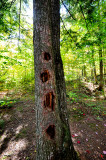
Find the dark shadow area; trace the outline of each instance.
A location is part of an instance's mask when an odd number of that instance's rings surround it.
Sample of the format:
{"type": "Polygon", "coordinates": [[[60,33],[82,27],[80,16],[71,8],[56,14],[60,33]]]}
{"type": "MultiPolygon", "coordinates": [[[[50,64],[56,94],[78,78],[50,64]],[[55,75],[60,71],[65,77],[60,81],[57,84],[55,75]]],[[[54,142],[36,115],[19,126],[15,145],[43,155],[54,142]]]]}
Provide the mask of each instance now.
{"type": "Polygon", "coordinates": [[[51,59],[51,55],[47,52],[42,53],[44,54],[44,60],[49,61],[51,59]]]}
{"type": "Polygon", "coordinates": [[[55,99],[53,92],[50,92],[46,94],[44,100],[44,107],[47,108],[51,109],[52,112],[54,109],[54,97],[55,99]]]}
{"type": "Polygon", "coordinates": [[[0,154],[2,154],[2,153],[8,146],[9,140],[10,142],[10,137],[6,137],[3,142],[0,148],[0,154]]]}
{"type": "Polygon", "coordinates": [[[49,80],[50,76],[49,72],[46,70],[42,73],[41,73],[40,77],[43,83],[49,80]]]}
{"type": "Polygon", "coordinates": [[[54,139],[55,137],[55,126],[54,125],[50,125],[46,130],[47,135],[49,135],[50,139],[54,139]]]}

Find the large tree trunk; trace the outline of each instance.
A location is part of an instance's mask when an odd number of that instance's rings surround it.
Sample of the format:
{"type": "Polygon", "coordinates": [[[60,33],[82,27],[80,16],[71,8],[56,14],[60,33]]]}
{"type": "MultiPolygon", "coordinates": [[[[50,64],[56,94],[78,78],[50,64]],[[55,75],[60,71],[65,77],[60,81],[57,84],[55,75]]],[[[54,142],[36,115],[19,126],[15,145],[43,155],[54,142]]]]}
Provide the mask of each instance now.
{"type": "Polygon", "coordinates": [[[59,9],[60,3],[59,5],[59,0],[33,0],[34,12],[34,42],[35,76],[35,91],[36,113],[36,160],[77,160],[76,152],[74,150],[71,138],[70,132],[67,115],[66,102],[65,82],[64,79],[63,67],[60,52],[60,20],[59,9]]]}

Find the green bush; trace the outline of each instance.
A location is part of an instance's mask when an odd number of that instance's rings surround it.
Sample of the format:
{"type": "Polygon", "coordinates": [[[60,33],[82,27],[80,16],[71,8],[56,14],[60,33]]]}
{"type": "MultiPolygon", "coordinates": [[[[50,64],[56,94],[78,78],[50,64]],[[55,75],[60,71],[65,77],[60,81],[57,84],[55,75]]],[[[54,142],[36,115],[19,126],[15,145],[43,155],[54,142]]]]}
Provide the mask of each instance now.
{"type": "Polygon", "coordinates": [[[0,100],[0,108],[7,108],[5,107],[9,108],[13,106],[13,104],[17,101],[15,100],[0,100]]]}

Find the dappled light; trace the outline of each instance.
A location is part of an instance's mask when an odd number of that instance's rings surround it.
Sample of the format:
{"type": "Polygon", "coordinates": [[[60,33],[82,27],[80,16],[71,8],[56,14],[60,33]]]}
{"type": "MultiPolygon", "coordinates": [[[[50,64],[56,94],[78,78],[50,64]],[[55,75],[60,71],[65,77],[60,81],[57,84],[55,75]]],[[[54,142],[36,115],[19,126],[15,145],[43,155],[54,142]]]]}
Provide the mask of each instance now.
{"type": "MultiPolygon", "coordinates": [[[[104,111],[105,101],[102,99],[98,99],[99,95],[94,93],[87,83],[76,81],[77,82],[71,81],[69,82],[71,83],[66,83],[67,93],[68,112],[70,116],[70,122],[71,134],[73,142],[75,148],[81,155],[81,157],[87,158],[91,157],[91,160],[95,160],[98,158],[99,160],[102,154],[104,156],[105,147],[104,149],[104,135],[106,124],[104,115],[105,115],[104,111]]],[[[27,94],[23,96],[22,101],[21,99],[15,102],[12,107],[6,109],[5,113],[4,110],[0,110],[4,112],[2,117],[5,122],[4,125],[2,132],[0,131],[1,138],[0,139],[0,147],[2,152],[0,156],[0,158],[2,157],[9,156],[13,158],[22,157],[24,160],[24,157],[32,157],[32,160],[33,159],[36,153],[35,138],[34,139],[35,135],[35,111],[34,102],[32,96],[34,97],[34,94],[29,96],[27,94]]],[[[48,139],[54,140],[55,136],[55,127],[51,127],[49,125],[46,131],[45,129],[48,139]]],[[[49,100],[46,105],[46,107],[52,106],[50,105],[52,104],[49,100]]],[[[47,97],[50,98],[50,96],[47,97]]]]}
{"type": "MultiPolygon", "coordinates": [[[[24,102],[22,107],[20,107],[20,103],[18,103],[11,108],[8,108],[5,112],[2,117],[4,121],[4,127],[1,123],[1,120],[0,123],[0,127],[3,126],[0,131],[0,159],[5,159],[11,157],[11,159],[19,159],[20,157],[23,159],[25,159],[25,157],[33,157],[35,154],[35,140],[31,140],[32,134],[34,138],[35,130],[32,126],[32,123],[34,119],[34,115],[35,111],[31,109],[33,105],[34,107],[34,103],[32,106],[32,104],[28,105],[27,101],[26,103],[24,102]],[[29,133],[30,137],[28,135],[29,133]],[[23,111],[22,109],[23,107],[23,111]],[[27,113],[26,111],[27,109],[27,113]],[[33,114],[33,118],[32,116],[33,114]],[[31,115],[28,115],[29,114],[31,115]]],[[[34,123],[33,126],[35,125],[34,123]]]]}
{"type": "Polygon", "coordinates": [[[6,158],[12,156],[10,157],[15,159],[16,158],[17,159],[18,158],[18,154],[21,150],[25,150],[28,145],[28,144],[27,140],[23,139],[19,140],[18,142],[16,141],[12,141],[8,142],[8,145],[5,149],[5,153],[1,153],[0,157],[5,157],[6,158]]]}
{"type": "Polygon", "coordinates": [[[20,130],[24,127],[21,125],[19,125],[16,129],[16,134],[19,134],[20,130]]]}
{"type": "MultiPolygon", "coordinates": [[[[83,1],[73,0],[51,0],[53,1],[43,0],[41,4],[40,1],[24,0],[1,0],[0,3],[0,160],[35,160],[37,155],[40,155],[42,151],[42,156],[49,155],[45,158],[40,160],[56,160],[53,155],[55,151],[51,152],[52,147],[56,152],[64,152],[61,155],[66,158],[66,153],[67,143],[72,139],[72,143],[81,160],[105,160],[106,158],[105,138],[106,122],[106,113],[105,109],[106,103],[106,83],[105,34],[105,0],[87,0],[83,1]],[[41,146],[41,150],[37,151],[41,146]]],[[[74,154],[73,147],[67,149],[70,153],[72,157],[74,154]]],[[[76,157],[72,158],[69,159],[77,160],[76,157]]]]}

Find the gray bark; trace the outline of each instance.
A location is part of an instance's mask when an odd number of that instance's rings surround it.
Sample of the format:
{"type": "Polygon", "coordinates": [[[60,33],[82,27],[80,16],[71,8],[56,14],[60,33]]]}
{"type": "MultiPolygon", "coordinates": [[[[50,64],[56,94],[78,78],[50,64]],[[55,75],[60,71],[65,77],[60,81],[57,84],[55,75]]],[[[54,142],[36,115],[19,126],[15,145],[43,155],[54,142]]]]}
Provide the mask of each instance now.
{"type": "Polygon", "coordinates": [[[61,58],[60,53],[60,20],[59,9],[60,3],[59,5],[59,0],[33,0],[34,14],[34,49],[35,71],[35,97],[36,109],[35,107],[36,113],[36,160],[77,160],[76,152],[74,150],[71,138],[70,130],[67,115],[66,100],[65,83],[64,78],[63,67],[61,58]]]}

